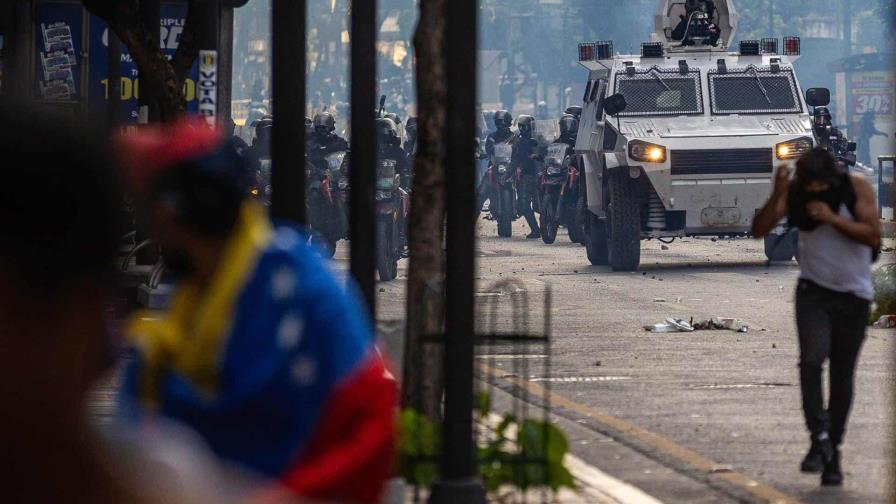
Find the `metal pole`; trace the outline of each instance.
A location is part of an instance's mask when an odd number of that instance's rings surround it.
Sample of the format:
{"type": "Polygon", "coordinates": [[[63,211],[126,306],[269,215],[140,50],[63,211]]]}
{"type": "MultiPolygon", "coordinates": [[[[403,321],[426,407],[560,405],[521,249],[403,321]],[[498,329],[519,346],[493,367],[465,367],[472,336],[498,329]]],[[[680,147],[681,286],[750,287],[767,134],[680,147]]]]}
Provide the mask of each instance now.
{"type": "Polygon", "coordinates": [[[219,54],[218,61],[218,87],[217,91],[218,107],[217,114],[220,119],[228,124],[232,119],[232,90],[234,31],[234,7],[227,5],[221,5],[220,9],[218,43],[219,54]]]}
{"type": "Polygon", "coordinates": [[[108,44],[107,52],[108,60],[108,80],[107,119],[109,132],[113,133],[117,132],[121,119],[121,65],[121,43],[115,32],[109,27],[107,36],[108,44]]]}
{"type": "Polygon", "coordinates": [[[350,197],[351,271],[367,303],[371,317],[375,321],[375,290],[376,232],[377,228],[374,198],[376,147],[375,141],[376,75],[375,70],[376,0],[354,0],[351,5],[351,136],[352,144],[350,182],[351,192],[350,197]]]}
{"type": "Polygon", "coordinates": [[[446,152],[447,192],[447,246],[445,367],[445,411],[443,431],[443,454],[441,478],[433,487],[430,499],[431,504],[485,503],[485,490],[477,470],[473,429],[473,389],[475,260],[474,255],[476,209],[474,155],[475,106],[477,83],[476,70],[477,0],[453,0],[446,3],[444,52],[446,60],[446,74],[453,77],[448,81],[447,110],[453,111],[447,118],[446,152]]]}
{"type": "Polygon", "coordinates": [[[305,66],[306,0],[274,0],[272,12],[272,105],[274,120],[272,144],[272,168],[271,183],[272,187],[271,214],[275,219],[283,219],[305,224],[305,174],[304,163],[305,151],[304,132],[305,66]]]}

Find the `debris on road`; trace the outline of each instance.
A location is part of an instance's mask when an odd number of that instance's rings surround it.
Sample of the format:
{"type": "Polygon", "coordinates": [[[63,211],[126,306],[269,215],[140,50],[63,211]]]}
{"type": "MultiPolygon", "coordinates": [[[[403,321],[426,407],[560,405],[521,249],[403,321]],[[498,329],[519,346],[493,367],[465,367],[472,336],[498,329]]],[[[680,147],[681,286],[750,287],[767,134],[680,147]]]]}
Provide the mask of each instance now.
{"type": "Polygon", "coordinates": [[[654,298],[653,301],[656,302],[660,303],[661,302],[666,302],[666,298],[658,297],[659,298],[654,298]]]}
{"type": "MultiPolygon", "coordinates": [[[[748,332],[749,326],[741,319],[722,317],[715,317],[709,320],[695,322],[692,317],[688,323],[681,319],[677,319],[670,317],[662,323],[644,326],[644,329],[649,332],[660,333],[685,332],[691,332],[697,330],[728,330],[740,333],[744,333],[748,332]]],[[[665,298],[656,298],[654,302],[665,302],[665,298]]]]}
{"type": "Polygon", "coordinates": [[[896,315],[882,315],[873,325],[873,327],[878,328],[896,328],[896,315]]]}
{"type": "Polygon", "coordinates": [[[665,319],[665,323],[662,323],[644,326],[644,329],[649,332],[660,333],[685,332],[691,332],[695,330],[690,324],[681,319],[670,318],[665,319]]]}
{"type": "Polygon", "coordinates": [[[694,322],[691,318],[691,324],[695,330],[731,330],[731,331],[744,333],[748,331],[749,327],[743,320],[734,318],[714,317],[712,319],[704,321],[694,322]]]}
{"type": "Polygon", "coordinates": [[[661,250],[669,250],[669,247],[666,245],[662,245],[661,248],[661,250]]]}

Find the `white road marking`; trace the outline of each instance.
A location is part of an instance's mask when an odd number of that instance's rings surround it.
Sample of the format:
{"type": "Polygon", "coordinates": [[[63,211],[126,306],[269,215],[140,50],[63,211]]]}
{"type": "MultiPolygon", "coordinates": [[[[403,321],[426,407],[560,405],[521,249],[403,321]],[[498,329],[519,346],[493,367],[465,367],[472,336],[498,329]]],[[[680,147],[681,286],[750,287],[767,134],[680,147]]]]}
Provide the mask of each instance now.
{"type": "Polygon", "coordinates": [[[595,377],[542,377],[532,378],[528,381],[535,382],[571,383],[615,381],[628,380],[632,377],[622,376],[599,376],[595,377]]]}

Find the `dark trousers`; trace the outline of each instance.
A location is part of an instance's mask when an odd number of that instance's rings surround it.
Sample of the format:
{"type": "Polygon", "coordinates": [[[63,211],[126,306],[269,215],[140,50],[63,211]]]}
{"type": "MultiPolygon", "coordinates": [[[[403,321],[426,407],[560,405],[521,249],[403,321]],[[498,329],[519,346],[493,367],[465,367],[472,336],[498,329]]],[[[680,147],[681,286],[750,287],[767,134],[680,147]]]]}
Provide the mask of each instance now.
{"type": "Polygon", "coordinates": [[[534,175],[522,175],[517,190],[518,210],[519,214],[525,218],[532,232],[538,231],[539,227],[534,215],[534,200],[537,196],[537,177],[534,175]]]}
{"type": "Polygon", "coordinates": [[[807,426],[813,435],[827,431],[836,446],[842,442],[852,401],[856,363],[865,335],[865,328],[868,321],[870,302],[852,295],[829,290],[806,280],[799,280],[796,296],[796,315],[800,349],[800,379],[804,413],[807,426]],[[829,402],[826,410],[822,393],[822,365],[829,359],[829,402]]]}

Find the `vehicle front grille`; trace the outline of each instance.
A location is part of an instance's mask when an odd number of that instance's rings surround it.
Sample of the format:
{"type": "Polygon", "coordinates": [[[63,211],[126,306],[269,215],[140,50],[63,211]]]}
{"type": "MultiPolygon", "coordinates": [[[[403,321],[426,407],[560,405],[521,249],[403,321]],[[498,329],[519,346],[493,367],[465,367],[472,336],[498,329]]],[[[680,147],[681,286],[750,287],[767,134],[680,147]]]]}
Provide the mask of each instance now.
{"type": "Polygon", "coordinates": [[[773,173],[773,152],[771,148],[750,148],[741,149],[670,150],[671,171],[672,175],[698,175],[709,174],[714,175],[760,173],[773,173]]]}

